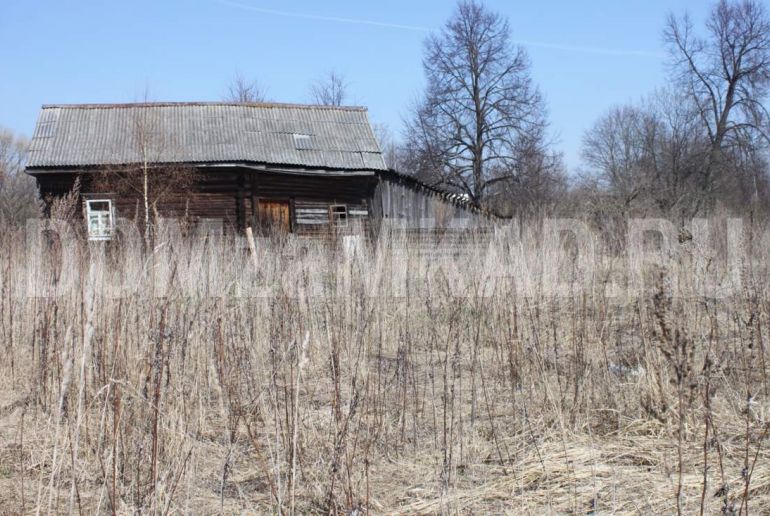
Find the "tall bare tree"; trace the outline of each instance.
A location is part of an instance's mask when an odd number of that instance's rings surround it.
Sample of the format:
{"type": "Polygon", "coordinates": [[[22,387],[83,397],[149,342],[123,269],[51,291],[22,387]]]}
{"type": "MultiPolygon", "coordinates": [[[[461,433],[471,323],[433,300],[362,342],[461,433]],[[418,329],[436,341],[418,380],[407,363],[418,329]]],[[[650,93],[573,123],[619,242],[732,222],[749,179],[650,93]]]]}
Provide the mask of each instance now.
{"type": "Polygon", "coordinates": [[[347,95],[348,85],[344,77],[337,72],[331,71],[310,86],[310,95],[313,103],[320,105],[337,106],[341,106],[347,101],[347,95]]]}
{"type": "Polygon", "coordinates": [[[738,149],[753,138],[760,137],[770,144],[770,116],[763,103],[770,89],[770,18],[762,4],[754,0],[720,0],[713,8],[707,21],[705,36],[696,35],[691,21],[686,15],[680,18],[670,16],[664,33],[672,58],[672,70],[679,85],[694,103],[710,144],[702,170],[701,185],[710,194],[716,193],[725,179],[720,176],[734,156],[730,156],[731,151],[738,149]]]}
{"type": "Polygon", "coordinates": [[[430,36],[425,43],[423,66],[427,81],[426,91],[407,124],[407,144],[414,163],[412,168],[426,180],[445,184],[465,193],[474,204],[479,205],[498,183],[514,181],[524,165],[523,158],[535,149],[545,153],[545,107],[539,91],[532,83],[529,60],[524,50],[511,42],[509,24],[505,18],[473,0],[460,2],[454,15],[438,33],[430,36]]]}
{"type": "Polygon", "coordinates": [[[239,72],[237,72],[229,84],[223,100],[227,102],[250,103],[257,103],[266,101],[265,91],[256,80],[248,80],[239,72]]]}

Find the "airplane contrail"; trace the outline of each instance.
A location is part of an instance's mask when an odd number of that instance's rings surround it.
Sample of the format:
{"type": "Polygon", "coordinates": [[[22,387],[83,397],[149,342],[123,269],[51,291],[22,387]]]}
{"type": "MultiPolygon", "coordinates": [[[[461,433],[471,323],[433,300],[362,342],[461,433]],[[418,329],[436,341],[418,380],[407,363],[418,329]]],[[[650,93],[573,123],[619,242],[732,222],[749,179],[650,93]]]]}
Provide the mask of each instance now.
{"type": "Polygon", "coordinates": [[[215,0],[219,3],[251,11],[280,16],[325,21],[337,22],[353,24],[376,26],[386,28],[391,28],[421,32],[429,32],[431,29],[424,27],[399,24],[359,19],[299,13],[283,11],[258,7],[229,0],[215,0]]]}
{"type": "MultiPolygon", "coordinates": [[[[311,14],[285,11],[259,7],[230,0],[214,0],[218,3],[232,7],[270,15],[304,19],[371,26],[427,33],[433,30],[427,27],[353,18],[311,14]]],[[[653,58],[660,59],[665,58],[662,54],[650,51],[595,47],[524,40],[513,40],[513,43],[528,47],[542,48],[597,55],[653,58]]]]}

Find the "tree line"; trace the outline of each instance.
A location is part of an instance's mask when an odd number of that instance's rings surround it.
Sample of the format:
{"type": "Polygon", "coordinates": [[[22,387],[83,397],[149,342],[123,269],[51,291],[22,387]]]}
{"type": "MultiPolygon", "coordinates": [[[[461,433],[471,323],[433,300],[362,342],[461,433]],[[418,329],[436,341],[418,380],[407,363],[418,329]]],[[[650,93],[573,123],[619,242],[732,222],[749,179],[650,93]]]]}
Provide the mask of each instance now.
{"type": "Polygon", "coordinates": [[[568,177],[561,157],[547,137],[547,110],[541,94],[532,79],[529,60],[524,49],[511,43],[508,20],[474,0],[460,2],[452,18],[425,42],[423,65],[427,86],[407,121],[401,166],[424,180],[463,192],[472,204],[490,206],[506,214],[526,214],[560,207],[585,212],[605,211],[625,215],[653,215],[684,219],[721,208],[766,210],[769,201],[768,158],[770,119],[765,104],[770,86],[770,19],[763,5],[753,0],[721,0],[713,6],[702,30],[697,30],[688,16],[671,14],[662,30],[667,52],[668,86],[655,91],[637,103],[612,107],[585,133],[582,146],[583,172],[568,177]]]}
{"type": "Polygon", "coordinates": [[[590,171],[589,184],[623,213],[654,213],[682,219],[711,212],[720,207],[734,210],[746,207],[766,211],[770,197],[768,178],[768,151],[770,143],[770,120],[765,104],[770,86],[770,18],[761,4],[752,0],[733,1],[721,0],[712,9],[702,31],[698,32],[688,16],[669,15],[663,34],[667,47],[669,85],[653,92],[645,99],[635,104],[614,107],[601,117],[583,139],[583,158],[590,171]]]}
{"type": "MultiPolygon", "coordinates": [[[[765,105],[770,91],[770,14],[757,0],[720,0],[714,4],[703,27],[696,27],[687,15],[670,14],[662,29],[667,53],[666,84],[635,103],[610,107],[583,136],[581,171],[568,174],[561,155],[549,134],[548,110],[542,94],[532,78],[530,58],[524,48],[512,42],[510,21],[476,0],[460,0],[451,18],[424,42],[422,63],[426,86],[419,99],[409,107],[400,139],[382,125],[374,126],[388,165],[432,185],[464,195],[470,203],[510,216],[534,215],[566,210],[597,216],[661,216],[684,219],[721,209],[766,212],[770,202],[770,116],[765,105]]],[[[4,130],[0,135],[0,216],[6,219],[28,214],[17,206],[31,195],[30,183],[19,179],[27,149],[27,141],[4,130]]],[[[310,103],[339,106],[349,102],[349,86],[344,76],[331,71],[309,86],[310,103]]],[[[263,85],[236,73],[222,98],[232,102],[262,102],[270,99],[263,85]]]]}

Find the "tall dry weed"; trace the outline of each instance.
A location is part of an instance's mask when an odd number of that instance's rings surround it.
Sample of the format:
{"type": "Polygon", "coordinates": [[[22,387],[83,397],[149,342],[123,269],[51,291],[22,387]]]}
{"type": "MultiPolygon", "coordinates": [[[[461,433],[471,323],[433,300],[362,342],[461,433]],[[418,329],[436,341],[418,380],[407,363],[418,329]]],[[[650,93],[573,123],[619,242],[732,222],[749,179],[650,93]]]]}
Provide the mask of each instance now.
{"type": "MultiPolygon", "coordinates": [[[[628,283],[623,248],[598,254],[591,278],[579,276],[571,252],[551,271],[538,250],[543,241],[536,229],[475,235],[446,246],[383,232],[370,247],[287,239],[257,238],[254,245],[221,234],[185,239],[172,227],[159,227],[151,246],[126,236],[117,246],[76,242],[77,259],[62,269],[56,246],[42,246],[30,257],[21,233],[0,243],[0,333],[4,358],[0,363],[0,503],[11,512],[210,513],[257,512],[292,513],[616,512],[758,512],[770,510],[770,453],[767,448],[768,379],[765,370],[768,310],[767,261],[757,232],[754,252],[744,255],[742,289],[722,298],[680,294],[662,281],[630,296],[616,296],[608,286],[628,283]],[[566,286],[556,295],[545,282],[555,271],[566,286]]],[[[684,272],[700,279],[716,269],[692,266],[684,272]]],[[[685,252],[675,259],[690,264],[685,252]]],[[[654,266],[647,277],[661,277],[654,266]]]]}

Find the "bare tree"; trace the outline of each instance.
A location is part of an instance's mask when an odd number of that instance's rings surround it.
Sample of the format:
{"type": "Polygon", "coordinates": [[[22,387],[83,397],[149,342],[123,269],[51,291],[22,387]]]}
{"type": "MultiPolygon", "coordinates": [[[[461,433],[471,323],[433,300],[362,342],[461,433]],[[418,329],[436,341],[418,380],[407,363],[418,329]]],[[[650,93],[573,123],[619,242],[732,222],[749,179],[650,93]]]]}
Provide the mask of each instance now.
{"type": "Polygon", "coordinates": [[[592,169],[600,185],[610,192],[620,201],[624,211],[649,188],[649,177],[646,171],[652,159],[652,147],[647,141],[654,123],[652,117],[638,108],[631,106],[620,106],[612,109],[597,121],[593,128],[586,133],[583,140],[583,159],[592,169]]]}
{"type": "Polygon", "coordinates": [[[227,91],[222,99],[227,102],[250,103],[266,102],[266,97],[265,92],[256,80],[250,81],[246,79],[237,71],[235,75],[227,87],[227,91]]]}
{"type": "Polygon", "coordinates": [[[399,170],[405,169],[403,164],[404,156],[403,148],[395,138],[391,130],[386,124],[376,123],[372,127],[383,155],[384,161],[389,168],[399,170]]]}
{"type": "Polygon", "coordinates": [[[189,167],[177,164],[176,156],[179,143],[163,130],[160,111],[149,105],[140,105],[135,108],[128,128],[130,145],[125,161],[130,164],[104,168],[96,178],[97,190],[112,193],[117,196],[137,200],[137,217],[144,226],[144,236],[146,241],[150,241],[154,221],[162,214],[158,212],[159,205],[173,196],[183,198],[194,180],[194,170],[189,167]]]}
{"type": "Polygon", "coordinates": [[[658,90],[646,101],[637,105],[615,107],[597,121],[593,128],[585,134],[583,142],[583,158],[598,186],[614,200],[618,212],[626,214],[630,212],[648,214],[653,211],[659,214],[670,215],[678,214],[684,217],[693,216],[700,208],[701,194],[696,181],[702,157],[709,147],[699,122],[697,111],[687,99],[674,91],[658,90]]]}
{"type": "Polygon", "coordinates": [[[310,87],[310,95],[313,103],[320,105],[337,106],[341,106],[346,102],[348,85],[344,77],[336,72],[330,71],[310,87]]]}
{"type": "Polygon", "coordinates": [[[709,149],[704,159],[701,182],[705,191],[712,194],[720,188],[720,174],[733,157],[728,158],[730,151],[741,147],[746,141],[758,136],[770,143],[770,116],[763,104],[770,88],[770,18],[762,5],[754,0],[742,0],[736,1],[720,0],[713,9],[707,21],[705,38],[696,35],[691,21],[686,15],[680,19],[670,15],[664,34],[672,57],[672,69],[679,84],[695,104],[700,119],[709,139],[709,149]]]}
{"type": "Polygon", "coordinates": [[[0,128],[0,222],[6,227],[19,227],[26,219],[38,217],[40,210],[40,205],[35,179],[23,173],[29,150],[29,141],[25,138],[16,136],[11,131],[0,128]]]}
{"type": "Polygon", "coordinates": [[[414,115],[407,123],[407,143],[415,171],[425,180],[442,183],[465,193],[475,205],[480,205],[488,193],[499,183],[515,181],[523,166],[522,153],[529,154],[534,149],[545,153],[545,108],[540,94],[532,82],[528,57],[523,49],[511,44],[509,24],[506,19],[473,0],[460,2],[455,13],[439,33],[429,37],[425,43],[423,66],[428,83],[423,100],[416,106],[414,115]]]}
{"type": "Polygon", "coordinates": [[[553,212],[557,205],[561,203],[568,190],[568,183],[566,169],[564,165],[562,155],[554,152],[545,152],[535,141],[530,149],[526,149],[524,142],[518,150],[516,181],[503,181],[491,188],[488,197],[487,202],[499,215],[524,217],[531,216],[537,216],[553,212]]]}
{"type": "Polygon", "coordinates": [[[25,138],[17,137],[9,130],[0,128],[0,181],[7,176],[23,172],[29,147],[29,143],[25,138]]]}

